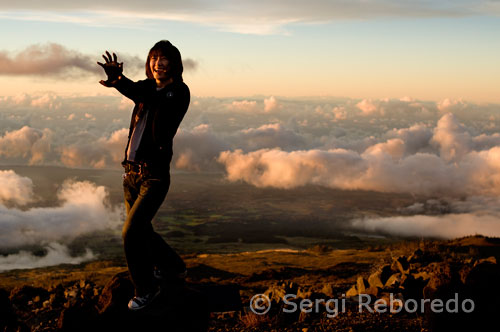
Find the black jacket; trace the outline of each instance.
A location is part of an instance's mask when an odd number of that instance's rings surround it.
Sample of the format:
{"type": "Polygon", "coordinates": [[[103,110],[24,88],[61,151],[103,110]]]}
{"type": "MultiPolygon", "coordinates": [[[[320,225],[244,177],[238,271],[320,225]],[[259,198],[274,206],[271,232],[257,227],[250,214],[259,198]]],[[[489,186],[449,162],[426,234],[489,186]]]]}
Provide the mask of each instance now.
{"type": "Polygon", "coordinates": [[[130,138],[137,121],[144,113],[147,109],[148,113],[146,126],[136,155],[136,159],[147,164],[148,166],[164,170],[168,170],[173,154],[173,139],[184,116],[188,108],[190,100],[190,92],[188,87],[183,81],[175,81],[157,92],[155,80],[149,79],[134,82],[123,76],[115,85],[117,90],[125,96],[131,99],[135,104],[133,111],[129,130],[128,141],[125,151],[125,158],[124,162],[126,162],[126,152],[130,143],[130,138]]]}

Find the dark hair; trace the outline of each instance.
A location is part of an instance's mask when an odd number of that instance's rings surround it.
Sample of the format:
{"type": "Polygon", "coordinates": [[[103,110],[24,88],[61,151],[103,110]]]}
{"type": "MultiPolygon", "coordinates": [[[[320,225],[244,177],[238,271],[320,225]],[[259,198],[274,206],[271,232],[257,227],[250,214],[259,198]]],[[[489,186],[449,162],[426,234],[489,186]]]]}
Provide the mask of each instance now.
{"type": "Polygon", "coordinates": [[[174,81],[183,81],[182,75],[183,71],[183,67],[182,62],[181,55],[178,49],[174,46],[167,40],[161,40],[154,45],[149,52],[146,63],[145,67],[146,71],[146,76],[150,79],[154,79],[154,77],[150,67],[150,60],[153,55],[160,55],[164,56],[168,59],[170,68],[169,73],[174,81]]]}

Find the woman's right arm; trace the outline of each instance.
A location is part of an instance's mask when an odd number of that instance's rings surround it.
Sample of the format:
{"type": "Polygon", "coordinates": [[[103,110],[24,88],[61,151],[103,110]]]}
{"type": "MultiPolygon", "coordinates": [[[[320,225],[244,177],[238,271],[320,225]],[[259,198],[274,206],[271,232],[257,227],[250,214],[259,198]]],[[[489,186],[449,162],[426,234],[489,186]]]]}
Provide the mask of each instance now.
{"type": "Polygon", "coordinates": [[[144,102],[148,91],[148,84],[147,80],[143,80],[135,82],[122,75],[113,85],[121,94],[130,99],[136,103],[144,102]]]}
{"type": "Polygon", "coordinates": [[[147,81],[142,81],[134,82],[123,75],[123,62],[119,63],[116,54],[111,55],[107,50],[103,56],[105,63],[97,62],[104,70],[108,77],[106,81],[102,80],[99,83],[107,87],[114,87],[122,94],[136,103],[144,101],[144,98],[147,91],[147,81]]]}

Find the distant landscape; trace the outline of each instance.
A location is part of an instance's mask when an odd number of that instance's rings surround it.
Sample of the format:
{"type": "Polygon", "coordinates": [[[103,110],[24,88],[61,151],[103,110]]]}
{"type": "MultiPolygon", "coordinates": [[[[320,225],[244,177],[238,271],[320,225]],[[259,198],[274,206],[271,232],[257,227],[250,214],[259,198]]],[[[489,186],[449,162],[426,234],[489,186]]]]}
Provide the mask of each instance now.
{"type": "MultiPolygon", "coordinates": [[[[394,216],[398,210],[414,203],[416,198],[406,194],[390,194],[373,192],[337,190],[311,185],[295,189],[260,188],[244,183],[226,181],[222,173],[195,173],[173,172],[169,194],[153,222],[155,229],[164,236],[171,245],[184,254],[241,252],[280,248],[303,249],[316,245],[325,245],[335,248],[359,248],[396,241],[398,238],[380,234],[360,233],[350,228],[350,219],[366,216],[394,216]]],[[[36,201],[22,208],[49,207],[58,205],[57,190],[65,180],[88,181],[100,186],[105,186],[109,194],[109,205],[123,208],[121,181],[121,172],[117,170],[73,169],[45,166],[8,166],[0,169],[13,169],[18,175],[32,178],[36,201]]],[[[80,254],[88,247],[101,258],[116,259],[122,256],[120,225],[122,219],[115,228],[90,233],[76,238],[67,244],[74,255],[80,254]]],[[[20,248],[1,248],[0,252],[6,254],[14,252],[20,248]]],[[[27,248],[35,251],[41,248],[27,248]]]]}
{"type": "MultiPolygon", "coordinates": [[[[436,326],[448,321],[447,316],[433,316],[414,314],[384,315],[357,312],[355,296],[368,293],[373,299],[385,298],[394,292],[406,300],[415,297],[435,298],[452,286],[463,296],[474,294],[476,302],[490,305],[482,287],[498,276],[499,242],[497,238],[467,237],[453,241],[393,235],[377,232],[361,231],[352,226],[352,221],[361,218],[380,218],[411,214],[409,207],[432,201],[433,197],[354,190],[339,190],[312,185],[291,189],[261,188],[242,182],[228,182],[222,173],[188,173],[177,171],[172,173],[172,183],[167,199],[153,221],[155,229],[183,256],[188,268],[187,287],[179,299],[170,294],[152,309],[166,314],[153,314],[152,328],[171,326],[173,331],[184,331],[183,315],[188,315],[197,328],[189,331],[230,332],[259,331],[440,331],[436,326]],[[348,311],[334,319],[327,317],[324,307],[319,314],[285,315],[280,295],[291,292],[300,298],[341,298],[348,294],[348,311]],[[252,296],[261,292],[272,299],[274,308],[267,316],[256,315],[249,311],[252,296]],[[178,302],[181,316],[171,315],[172,307],[164,307],[171,299],[178,302]],[[191,296],[209,294],[207,307],[191,296]],[[196,308],[210,311],[210,316],[191,312],[196,308]],[[448,282],[462,278],[458,284],[448,282]]],[[[142,316],[131,316],[123,311],[132,293],[122,247],[121,228],[124,217],[120,170],[75,169],[47,166],[3,166],[0,170],[12,170],[19,176],[31,179],[34,199],[25,205],[6,204],[3,214],[7,221],[7,232],[12,232],[9,212],[27,228],[18,233],[25,239],[22,245],[1,247],[0,254],[0,298],[8,314],[0,323],[8,331],[84,331],[119,324],[124,331],[132,331],[144,322],[142,316]],[[40,240],[38,232],[51,240],[40,240]],[[75,185],[82,191],[67,190],[75,185]],[[30,243],[30,233],[38,240],[30,243]],[[48,229],[43,233],[37,223],[48,229]],[[91,214],[91,219],[84,219],[86,213],[91,214]]],[[[473,316],[486,322],[493,317],[481,309],[473,316]]],[[[472,316],[460,315],[455,325],[462,326],[472,316]]],[[[447,212],[441,208],[433,211],[431,205],[428,212],[437,215],[447,212]]]]}

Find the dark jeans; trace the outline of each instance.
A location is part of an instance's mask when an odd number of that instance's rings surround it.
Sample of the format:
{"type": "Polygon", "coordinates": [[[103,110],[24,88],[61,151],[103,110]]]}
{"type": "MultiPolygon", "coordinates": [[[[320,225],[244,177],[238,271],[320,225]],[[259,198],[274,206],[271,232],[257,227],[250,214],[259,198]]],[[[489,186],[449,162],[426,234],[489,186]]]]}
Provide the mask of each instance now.
{"type": "Polygon", "coordinates": [[[135,286],[136,295],[144,295],[152,291],[155,286],[153,274],[154,267],[158,267],[164,272],[173,274],[183,272],[186,267],[182,259],[163,239],[159,234],[154,231],[151,221],[167,195],[170,183],[169,173],[161,179],[151,178],[145,178],[140,174],[131,171],[123,180],[124,194],[127,216],[122,232],[125,254],[131,278],[135,286]]]}

